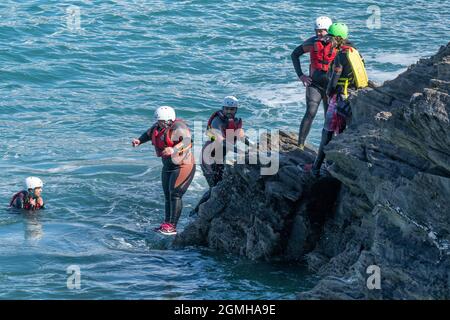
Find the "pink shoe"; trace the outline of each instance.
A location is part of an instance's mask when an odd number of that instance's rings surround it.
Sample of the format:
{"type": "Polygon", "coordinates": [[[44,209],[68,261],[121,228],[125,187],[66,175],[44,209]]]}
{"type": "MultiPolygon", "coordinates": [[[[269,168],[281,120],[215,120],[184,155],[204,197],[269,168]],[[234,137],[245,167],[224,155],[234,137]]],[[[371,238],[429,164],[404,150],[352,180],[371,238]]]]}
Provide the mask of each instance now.
{"type": "Polygon", "coordinates": [[[154,228],[154,231],[160,232],[163,228],[165,228],[170,224],[168,223],[164,222],[158,227],[154,228]]]}
{"type": "Polygon", "coordinates": [[[161,233],[165,235],[176,235],[177,233],[175,226],[173,224],[167,223],[166,225],[165,223],[159,231],[161,233]]]}

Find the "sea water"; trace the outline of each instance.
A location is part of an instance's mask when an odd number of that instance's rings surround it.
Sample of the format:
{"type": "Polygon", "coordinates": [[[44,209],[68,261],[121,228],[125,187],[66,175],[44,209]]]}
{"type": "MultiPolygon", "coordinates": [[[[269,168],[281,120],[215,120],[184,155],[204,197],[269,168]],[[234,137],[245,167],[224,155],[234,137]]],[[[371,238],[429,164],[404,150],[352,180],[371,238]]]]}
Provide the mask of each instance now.
{"type": "MultiPolygon", "coordinates": [[[[449,40],[449,2],[433,0],[409,2],[399,1],[83,1],[5,1],[0,4],[0,272],[0,299],[293,299],[297,292],[309,289],[316,281],[301,264],[276,262],[258,263],[197,248],[174,250],[167,244],[169,240],[151,231],[162,220],[164,203],[160,179],[161,164],[149,143],[133,150],[130,141],[151,126],[153,112],[159,105],[172,105],[180,117],[190,122],[206,121],[212,112],[218,109],[224,96],[235,95],[240,99],[239,116],[243,117],[245,128],[297,130],[305,109],[305,89],[298,80],[289,57],[294,48],[313,34],[313,19],[324,14],[349,25],[350,37],[364,56],[370,78],[380,83],[393,78],[420,58],[430,56],[449,40]],[[43,178],[47,209],[34,215],[13,213],[6,207],[13,193],[22,189],[24,178],[31,175],[43,178]]],[[[180,221],[180,230],[189,222],[188,214],[206,189],[207,185],[199,166],[195,178],[184,198],[185,209],[180,221]]],[[[318,146],[324,114],[319,110],[308,139],[312,145],[318,146]]],[[[308,58],[302,57],[303,69],[307,70],[308,58]]]]}

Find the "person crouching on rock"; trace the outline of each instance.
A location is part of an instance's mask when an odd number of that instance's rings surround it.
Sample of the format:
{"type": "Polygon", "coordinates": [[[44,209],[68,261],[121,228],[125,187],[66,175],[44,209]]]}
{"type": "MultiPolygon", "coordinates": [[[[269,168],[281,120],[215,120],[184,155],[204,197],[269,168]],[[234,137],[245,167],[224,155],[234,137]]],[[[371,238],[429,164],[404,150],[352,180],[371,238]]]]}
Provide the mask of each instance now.
{"type": "Polygon", "coordinates": [[[222,179],[223,175],[226,152],[230,150],[236,151],[236,143],[238,139],[242,140],[245,144],[249,145],[250,143],[244,132],[241,118],[236,117],[239,102],[237,98],[233,96],[227,96],[224,99],[222,108],[214,112],[210,117],[207,124],[207,134],[209,138],[204,145],[202,149],[202,160],[201,167],[204,175],[209,186],[209,190],[204,195],[190,215],[197,213],[200,205],[209,199],[211,188],[217,185],[222,179]]]}
{"type": "Polygon", "coordinates": [[[41,196],[42,191],[43,187],[43,183],[42,180],[36,177],[28,177],[25,181],[26,190],[20,191],[15,194],[12,198],[10,202],[10,207],[18,209],[33,210],[37,210],[44,209],[44,202],[41,196]]]}
{"type": "Polygon", "coordinates": [[[348,27],[342,23],[333,23],[329,28],[328,33],[334,46],[339,50],[333,63],[330,69],[330,80],[329,80],[326,93],[328,97],[329,105],[326,115],[318,154],[312,167],[312,173],[317,177],[320,173],[320,169],[325,158],[324,147],[331,141],[333,134],[337,135],[343,132],[351,118],[351,107],[348,99],[350,90],[366,87],[368,83],[367,75],[362,57],[349,41],[347,41],[348,35],[348,27]]]}
{"type": "Polygon", "coordinates": [[[187,190],[194,177],[195,171],[195,166],[194,157],[192,151],[192,140],[190,130],[184,121],[176,118],[175,110],[171,107],[167,106],[161,106],[155,112],[155,122],[152,127],[145,132],[137,139],[132,139],[132,146],[136,147],[146,142],[151,141],[155,148],[157,156],[161,157],[163,166],[161,177],[165,200],[165,218],[163,223],[155,230],[166,235],[175,235],[177,232],[176,227],[182,211],[182,197],[187,190]]]}

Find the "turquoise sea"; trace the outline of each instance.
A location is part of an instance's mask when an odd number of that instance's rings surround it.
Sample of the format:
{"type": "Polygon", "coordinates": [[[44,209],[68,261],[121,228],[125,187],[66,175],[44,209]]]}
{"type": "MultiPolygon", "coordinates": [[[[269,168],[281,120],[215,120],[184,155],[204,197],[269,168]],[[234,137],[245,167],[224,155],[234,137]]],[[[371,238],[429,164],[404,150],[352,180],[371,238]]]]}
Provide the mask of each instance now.
{"type": "MultiPolygon", "coordinates": [[[[163,214],[163,197],[159,179],[161,164],[149,144],[133,150],[129,141],[151,126],[153,110],[159,105],[173,105],[182,119],[205,121],[219,106],[225,95],[235,94],[242,102],[239,111],[247,128],[277,128],[297,131],[305,109],[305,89],[297,79],[290,58],[291,50],[313,34],[313,20],[323,13],[350,25],[350,37],[365,57],[370,78],[380,83],[393,78],[421,57],[428,57],[449,41],[450,2],[436,0],[408,2],[398,0],[384,1],[143,1],[17,1],[3,0],[0,8],[0,299],[294,299],[296,293],[312,286],[316,280],[300,265],[277,262],[257,263],[196,248],[171,250],[166,239],[149,230],[161,221],[163,214]],[[30,175],[40,176],[45,182],[44,195],[48,208],[36,215],[14,214],[7,208],[11,195],[22,188],[24,178],[30,175]],[[80,289],[69,289],[67,269],[71,264],[80,268],[80,289]]],[[[199,167],[194,181],[184,198],[185,209],[180,222],[180,230],[188,221],[188,212],[207,188],[199,167]]],[[[318,146],[323,117],[319,111],[308,141],[318,146]]],[[[306,57],[302,68],[308,68],[306,57]]]]}

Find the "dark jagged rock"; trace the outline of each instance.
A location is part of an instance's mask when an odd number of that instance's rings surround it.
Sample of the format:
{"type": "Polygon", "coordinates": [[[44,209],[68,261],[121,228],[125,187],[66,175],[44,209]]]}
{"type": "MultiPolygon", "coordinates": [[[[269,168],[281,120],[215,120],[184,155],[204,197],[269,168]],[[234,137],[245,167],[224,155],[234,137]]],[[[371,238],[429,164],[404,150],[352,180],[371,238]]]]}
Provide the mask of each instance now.
{"type": "Polygon", "coordinates": [[[334,138],[326,149],[327,160],[333,163],[319,180],[301,170],[305,163],[311,163],[316,155],[312,150],[301,152],[295,148],[296,136],[280,132],[280,169],[275,176],[263,176],[259,174],[260,165],[239,165],[228,167],[222,182],[212,190],[210,200],[201,205],[197,220],[188,226],[175,240],[176,245],[202,245],[254,259],[282,258],[292,260],[303,260],[320,279],[314,289],[299,294],[299,299],[450,299],[450,219],[449,210],[450,188],[450,136],[449,132],[450,96],[450,43],[432,57],[421,60],[395,79],[375,88],[362,89],[352,96],[353,121],[344,133],[334,138]],[[371,266],[379,267],[381,274],[381,289],[369,289],[367,283],[371,266]]]}
{"type": "Polygon", "coordinates": [[[352,100],[355,117],[353,123],[346,131],[331,142],[327,149],[327,159],[335,163],[328,169],[331,175],[343,183],[338,206],[333,218],[326,221],[323,236],[314,250],[306,255],[322,279],[312,291],[300,294],[300,298],[411,299],[448,299],[450,295],[450,261],[449,257],[450,223],[449,207],[450,191],[450,137],[449,124],[450,102],[450,45],[446,45],[433,57],[421,60],[395,79],[374,90],[359,91],[352,100]],[[369,290],[366,285],[367,269],[371,265],[379,265],[381,273],[381,290],[369,290]]]}
{"type": "Polygon", "coordinates": [[[212,190],[210,199],[200,206],[198,216],[195,222],[187,226],[183,232],[175,239],[174,245],[204,245],[221,251],[234,253],[252,259],[269,259],[275,256],[295,260],[301,259],[304,253],[310,251],[317,241],[314,234],[315,230],[324,226],[320,217],[327,215],[332,210],[339,187],[338,181],[329,177],[317,179],[310,175],[304,175],[302,167],[307,163],[312,163],[315,157],[315,152],[309,149],[302,153],[296,146],[297,136],[280,131],[280,149],[271,152],[280,152],[279,169],[276,175],[268,176],[261,175],[261,164],[226,166],[223,180],[212,190]],[[326,195],[314,189],[317,184],[322,186],[322,192],[328,189],[326,195]],[[333,184],[322,182],[334,180],[333,184]]]}

